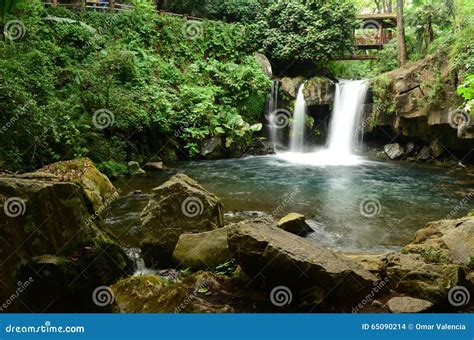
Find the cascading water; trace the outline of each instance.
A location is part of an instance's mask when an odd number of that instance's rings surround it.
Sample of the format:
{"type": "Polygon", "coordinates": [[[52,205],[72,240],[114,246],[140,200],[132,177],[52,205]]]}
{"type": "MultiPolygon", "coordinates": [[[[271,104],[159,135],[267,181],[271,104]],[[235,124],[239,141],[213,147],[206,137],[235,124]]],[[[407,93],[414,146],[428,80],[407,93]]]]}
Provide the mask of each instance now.
{"type": "Polygon", "coordinates": [[[271,92],[269,95],[267,103],[267,115],[266,117],[269,123],[267,126],[270,140],[274,148],[278,145],[280,141],[279,134],[279,130],[277,122],[278,99],[279,81],[277,80],[273,80],[272,85],[271,92]]]}
{"type": "Polygon", "coordinates": [[[307,109],[305,100],[304,95],[304,83],[299,88],[296,101],[291,128],[290,145],[290,152],[302,153],[304,150],[305,124],[306,124],[306,113],[307,109]]]}
{"type": "Polygon", "coordinates": [[[362,159],[354,154],[356,143],[361,132],[359,127],[360,121],[363,111],[363,106],[368,90],[368,83],[363,80],[353,81],[341,80],[336,86],[335,102],[329,129],[328,143],[326,149],[311,153],[303,153],[303,144],[306,106],[302,94],[302,87],[300,89],[295,109],[294,120],[291,139],[290,152],[281,154],[281,158],[290,162],[320,166],[331,165],[354,165],[362,163],[362,159]]]}

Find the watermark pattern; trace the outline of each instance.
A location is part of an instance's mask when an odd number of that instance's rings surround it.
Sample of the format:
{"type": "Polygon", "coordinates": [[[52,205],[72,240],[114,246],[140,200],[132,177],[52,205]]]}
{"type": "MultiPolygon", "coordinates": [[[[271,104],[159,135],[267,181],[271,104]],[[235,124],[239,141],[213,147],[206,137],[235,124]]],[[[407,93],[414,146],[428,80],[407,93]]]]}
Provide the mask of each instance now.
{"type": "Polygon", "coordinates": [[[455,129],[457,129],[464,126],[469,126],[471,117],[469,113],[463,110],[459,109],[454,109],[456,110],[450,110],[449,114],[448,115],[448,122],[451,127],[455,129]]]}
{"type": "Polygon", "coordinates": [[[107,209],[116,201],[120,198],[120,195],[122,191],[119,189],[117,189],[117,193],[116,193],[110,197],[105,200],[103,205],[98,208],[90,217],[85,220],[86,225],[89,225],[98,218],[99,218],[102,213],[107,209]]]}
{"type": "Polygon", "coordinates": [[[115,116],[112,111],[111,111],[107,109],[102,109],[95,111],[92,118],[92,122],[94,126],[98,129],[99,129],[103,130],[112,126],[115,122],[115,116]]]}
{"type": "Polygon", "coordinates": [[[196,217],[202,215],[203,211],[204,211],[204,207],[203,203],[201,199],[196,197],[187,197],[182,203],[181,208],[182,212],[186,217],[190,217],[191,218],[196,217]]]}
{"type": "Polygon", "coordinates": [[[18,197],[9,197],[4,203],[4,211],[7,216],[13,218],[15,218],[25,214],[26,210],[26,205],[24,200],[18,197]]]}
{"type": "Polygon", "coordinates": [[[469,290],[465,287],[461,286],[456,286],[452,288],[451,288],[448,294],[448,300],[451,305],[455,307],[458,307],[466,305],[470,302],[470,294],[469,290]]]}
{"type": "Polygon", "coordinates": [[[282,213],[284,211],[285,207],[291,203],[296,200],[296,198],[300,191],[299,187],[297,187],[293,192],[289,193],[285,193],[283,196],[283,200],[281,204],[274,210],[273,210],[271,216],[276,217],[282,213]]]}
{"type": "Polygon", "coordinates": [[[100,307],[102,307],[113,304],[115,300],[115,296],[113,291],[110,287],[106,286],[100,286],[95,289],[92,294],[92,299],[94,303],[95,304],[100,307]]]}
{"type": "Polygon", "coordinates": [[[293,297],[292,291],[287,287],[285,286],[278,286],[274,288],[273,288],[270,294],[270,300],[272,304],[278,307],[280,307],[291,304],[293,297]]]}
{"type": "Polygon", "coordinates": [[[374,282],[374,287],[356,306],[352,308],[352,313],[359,313],[364,307],[372,302],[378,293],[379,292],[385,287],[386,287],[389,282],[388,276],[384,278],[384,279],[375,283],[374,282]]]}
{"type": "Polygon", "coordinates": [[[175,313],[181,313],[185,308],[192,300],[196,298],[196,294],[200,292],[200,291],[207,290],[211,283],[211,281],[207,280],[206,281],[195,289],[192,294],[187,295],[187,296],[179,306],[175,307],[174,312],[175,313]]]}
{"type": "Polygon", "coordinates": [[[183,26],[183,36],[188,40],[193,40],[201,38],[204,34],[204,27],[202,22],[194,20],[188,20],[183,26]]]}
{"type": "Polygon", "coordinates": [[[12,41],[18,40],[24,37],[27,31],[25,26],[23,22],[18,20],[11,20],[6,23],[4,27],[3,33],[5,37],[12,41]]]}
{"type": "Polygon", "coordinates": [[[37,333],[85,333],[85,327],[81,326],[53,326],[50,321],[45,321],[44,325],[34,326],[16,326],[11,324],[5,327],[5,333],[16,333],[20,334],[37,333]]]}
{"type": "Polygon", "coordinates": [[[380,202],[377,198],[373,197],[366,197],[360,202],[359,207],[360,212],[364,217],[371,218],[376,216],[380,214],[382,207],[380,202]]]}
{"type": "Polygon", "coordinates": [[[265,116],[265,117],[269,123],[269,126],[278,129],[283,129],[287,127],[290,123],[290,119],[292,115],[288,110],[280,108],[276,110],[265,116]]]}
{"type": "Polygon", "coordinates": [[[361,24],[359,28],[360,31],[363,31],[359,34],[359,36],[364,38],[365,39],[371,39],[375,36],[371,33],[375,31],[378,32],[380,28],[380,24],[378,21],[370,19],[371,20],[364,20],[361,24]]]}
{"type": "Polygon", "coordinates": [[[466,195],[460,201],[450,212],[445,218],[446,219],[451,219],[455,217],[455,216],[459,211],[460,210],[465,207],[467,203],[471,200],[474,194],[474,193],[471,192],[466,195]]]}
{"type": "Polygon", "coordinates": [[[19,118],[22,114],[18,113],[11,117],[9,121],[4,124],[0,129],[0,135],[2,135],[7,132],[8,128],[9,130],[19,118]]]}
{"type": "Polygon", "coordinates": [[[22,293],[34,282],[34,280],[31,276],[27,281],[23,282],[19,282],[17,283],[18,287],[14,293],[1,305],[0,306],[0,312],[2,312],[6,310],[20,295],[22,293]]]}

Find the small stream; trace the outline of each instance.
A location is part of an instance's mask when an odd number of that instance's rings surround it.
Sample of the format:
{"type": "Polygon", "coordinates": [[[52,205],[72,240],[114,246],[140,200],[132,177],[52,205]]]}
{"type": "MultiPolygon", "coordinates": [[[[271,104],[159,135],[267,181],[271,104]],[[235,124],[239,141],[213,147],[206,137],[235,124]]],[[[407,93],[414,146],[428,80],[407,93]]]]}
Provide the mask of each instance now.
{"type": "Polygon", "coordinates": [[[259,216],[272,215],[278,218],[290,212],[303,213],[315,232],[306,236],[312,241],[339,251],[352,252],[381,252],[389,250],[396,250],[413,239],[414,233],[428,222],[445,218],[452,212],[452,218],[464,216],[474,207],[473,200],[462,201],[468,192],[474,189],[472,185],[474,178],[462,169],[435,168],[415,163],[366,161],[358,165],[350,166],[319,166],[290,163],[273,155],[226,160],[191,162],[180,162],[168,165],[167,171],[140,178],[125,178],[117,180],[114,185],[122,190],[123,197],[112,206],[107,223],[108,227],[129,247],[138,247],[140,240],[140,214],[147,203],[152,189],[160,185],[176,172],[182,172],[197,180],[210,191],[220,197],[225,207],[225,219],[228,223],[259,216]]]}

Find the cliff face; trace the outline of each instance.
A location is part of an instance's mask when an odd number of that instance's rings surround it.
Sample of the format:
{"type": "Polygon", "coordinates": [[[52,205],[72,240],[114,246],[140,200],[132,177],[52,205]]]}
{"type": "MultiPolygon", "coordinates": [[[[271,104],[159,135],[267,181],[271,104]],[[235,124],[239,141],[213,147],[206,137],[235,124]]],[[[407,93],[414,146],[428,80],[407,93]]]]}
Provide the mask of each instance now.
{"type": "Polygon", "coordinates": [[[389,127],[395,135],[429,142],[436,139],[447,148],[463,152],[474,148],[474,120],[465,113],[458,109],[462,103],[461,99],[456,93],[458,82],[458,75],[450,68],[448,56],[440,52],[413,63],[409,64],[399,69],[385,74],[374,80],[372,85],[373,99],[373,106],[369,113],[373,118],[375,125],[389,127]]]}

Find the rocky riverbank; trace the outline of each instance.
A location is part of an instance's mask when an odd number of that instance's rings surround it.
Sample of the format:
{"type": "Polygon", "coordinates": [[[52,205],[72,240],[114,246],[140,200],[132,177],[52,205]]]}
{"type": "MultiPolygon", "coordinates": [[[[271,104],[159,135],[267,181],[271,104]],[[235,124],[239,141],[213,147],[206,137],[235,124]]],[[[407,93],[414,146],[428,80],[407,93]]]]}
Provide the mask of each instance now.
{"type": "Polygon", "coordinates": [[[117,238],[104,229],[103,216],[118,194],[110,182],[87,159],[56,163],[36,173],[0,176],[0,197],[3,205],[0,220],[2,231],[0,299],[11,302],[1,308],[10,311],[60,312],[111,311],[126,313],[155,313],[300,312],[379,312],[464,311],[472,309],[469,299],[474,287],[474,217],[433,222],[417,232],[413,241],[397,253],[378,254],[345,254],[332,251],[302,237],[312,231],[302,215],[291,214],[279,220],[267,217],[226,224],[223,218],[223,206],[218,197],[184,174],[178,174],[154,190],[142,215],[142,229],[141,252],[150,270],[144,275],[134,274],[134,267],[117,238]]]}

